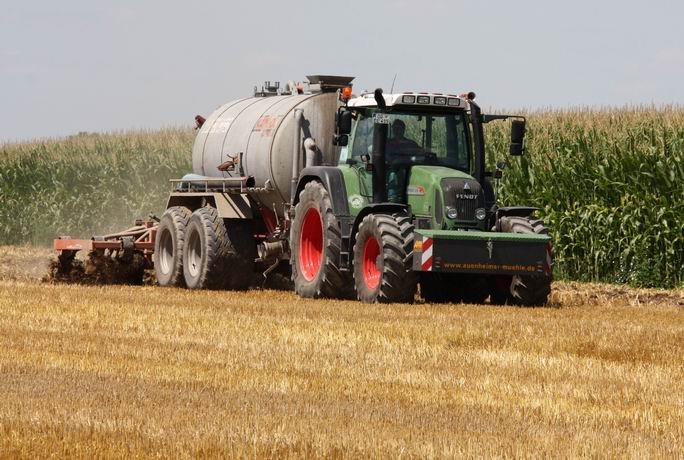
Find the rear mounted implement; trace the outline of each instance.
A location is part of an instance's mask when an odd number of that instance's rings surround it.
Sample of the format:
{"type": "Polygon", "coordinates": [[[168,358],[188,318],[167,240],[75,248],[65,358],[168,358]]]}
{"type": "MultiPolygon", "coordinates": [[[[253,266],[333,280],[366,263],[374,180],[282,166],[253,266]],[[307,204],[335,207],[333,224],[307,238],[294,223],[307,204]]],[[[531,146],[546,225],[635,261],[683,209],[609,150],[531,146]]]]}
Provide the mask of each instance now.
{"type": "Polygon", "coordinates": [[[137,220],[134,226],[123,231],[102,236],[95,236],[90,239],[74,239],[68,236],[62,236],[54,240],[53,247],[59,254],[51,269],[51,276],[53,280],[58,281],[111,284],[142,284],[144,280],[145,270],[152,268],[152,259],[158,222],[156,218],[152,217],[148,220],[137,220]],[[76,258],[78,251],[83,251],[87,253],[85,261],[76,258]]]}

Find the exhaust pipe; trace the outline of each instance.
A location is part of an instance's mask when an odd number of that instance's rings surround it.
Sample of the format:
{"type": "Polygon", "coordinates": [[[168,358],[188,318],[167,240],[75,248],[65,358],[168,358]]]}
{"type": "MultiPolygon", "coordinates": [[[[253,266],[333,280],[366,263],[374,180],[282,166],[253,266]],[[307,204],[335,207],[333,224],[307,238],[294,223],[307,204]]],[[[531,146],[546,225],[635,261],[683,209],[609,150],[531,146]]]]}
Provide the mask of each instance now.
{"type": "Polygon", "coordinates": [[[480,107],[470,98],[469,101],[472,123],[473,141],[475,153],[475,176],[479,183],[484,186],[485,180],[485,156],[484,133],[481,111],[480,107]]]}
{"type": "Polygon", "coordinates": [[[294,138],[291,185],[291,195],[290,202],[294,202],[296,198],[295,196],[301,168],[301,159],[302,155],[301,148],[302,143],[301,138],[303,114],[303,109],[294,109],[295,127],[296,130],[294,138]]]}
{"type": "Polygon", "coordinates": [[[385,163],[386,144],[388,133],[388,120],[385,115],[386,105],[383,95],[383,90],[379,88],[375,90],[374,97],[379,109],[375,116],[374,125],[372,160],[373,170],[372,176],[373,196],[373,203],[379,203],[387,202],[386,172],[385,163]]]}

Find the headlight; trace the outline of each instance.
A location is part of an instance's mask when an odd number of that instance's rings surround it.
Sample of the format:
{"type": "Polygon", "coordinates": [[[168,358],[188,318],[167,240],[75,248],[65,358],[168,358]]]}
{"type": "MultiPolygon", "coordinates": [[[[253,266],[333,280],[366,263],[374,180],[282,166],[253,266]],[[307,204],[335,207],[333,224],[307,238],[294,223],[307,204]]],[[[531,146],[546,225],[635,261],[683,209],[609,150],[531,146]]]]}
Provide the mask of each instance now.
{"type": "Polygon", "coordinates": [[[483,208],[477,208],[475,211],[475,217],[479,220],[481,221],[485,219],[486,217],[486,210],[483,208]]]}
{"type": "Polygon", "coordinates": [[[456,219],[458,216],[457,210],[455,208],[451,207],[447,207],[446,210],[446,214],[449,219],[456,219]]]}

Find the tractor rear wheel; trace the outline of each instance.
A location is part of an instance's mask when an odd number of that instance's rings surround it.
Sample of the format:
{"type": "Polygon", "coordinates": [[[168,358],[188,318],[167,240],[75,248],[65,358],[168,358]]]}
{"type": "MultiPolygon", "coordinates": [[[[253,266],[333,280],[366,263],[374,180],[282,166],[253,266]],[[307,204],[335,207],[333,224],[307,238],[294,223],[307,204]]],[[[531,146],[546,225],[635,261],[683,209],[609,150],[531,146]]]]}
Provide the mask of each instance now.
{"type": "MultiPolygon", "coordinates": [[[[492,291],[491,296],[492,303],[507,303],[528,306],[541,306],[547,303],[551,289],[552,275],[533,274],[535,275],[517,275],[510,277],[502,277],[495,279],[491,286],[492,291]]],[[[501,228],[504,232],[528,234],[548,235],[549,231],[541,219],[537,219],[533,217],[506,216],[501,218],[501,228]]]]}
{"type": "Polygon", "coordinates": [[[191,213],[189,209],[185,207],[178,206],[167,209],[161,217],[155,240],[154,261],[154,265],[157,282],[161,286],[176,286],[181,287],[185,286],[185,281],[183,275],[183,252],[186,230],[191,213]]]}
{"type": "Polygon", "coordinates": [[[313,181],[306,184],[299,196],[299,201],[295,209],[295,215],[290,236],[292,278],[294,282],[295,292],[303,298],[352,298],[353,292],[351,277],[347,272],[342,272],[339,265],[342,240],[339,223],[333,212],[329,193],[321,183],[313,181]]]}
{"type": "Polygon", "coordinates": [[[256,256],[256,249],[249,222],[237,220],[230,220],[228,224],[219,216],[217,210],[212,207],[203,207],[196,210],[192,215],[188,223],[183,254],[183,269],[184,277],[187,287],[193,289],[220,289],[243,290],[249,288],[252,283],[254,274],[254,260],[256,256]]]}
{"type": "Polygon", "coordinates": [[[370,214],[364,218],[359,227],[356,237],[354,248],[354,282],[358,299],[366,303],[383,302],[405,302],[410,303],[414,301],[417,285],[417,277],[412,267],[414,236],[414,228],[409,217],[402,214],[387,215],[377,214],[370,214]]]}

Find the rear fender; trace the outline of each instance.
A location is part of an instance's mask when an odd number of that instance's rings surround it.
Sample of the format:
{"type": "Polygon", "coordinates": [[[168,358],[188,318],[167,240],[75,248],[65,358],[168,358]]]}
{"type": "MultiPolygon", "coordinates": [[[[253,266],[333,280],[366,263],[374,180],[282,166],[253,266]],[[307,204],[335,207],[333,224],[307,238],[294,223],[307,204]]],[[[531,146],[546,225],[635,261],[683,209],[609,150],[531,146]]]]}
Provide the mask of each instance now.
{"type": "Polygon", "coordinates": [[[376,204],[371,204],[363,208],[356,217],[353,224],[349,235],[348,252],[352,253],[355,242],[355,238],[361,223],[366,216],[370,214],[383,214],[390,215],[396,213],[405,213],[410,214],[410,207],[407,205],[395,203],[374,203],[376,204]]]}
{"type": "Polygon", "coordinates": [[[337,216],[349,216],[349,212],[345,182],[342,172],[338,167],[328,166],[316,166],[314,167],[304,168],[301,172],[296,191],[295,196],[291,198],[293,207],[298,203],[300,193],[308,182],[315,181],[320,182],[329,193],[334,214],[337,216]]]}
{"type": "Polygon", "coordinates": [[[250,201],[247,194],[227,193],[178,192],[173,192],[169,197],[167,204],[167,209],[174,206],[183,206],[193,211],[205,205],[209,205],[217,209],[219,217],[233,219],[252,219],[253,215],[250,201]]]}

